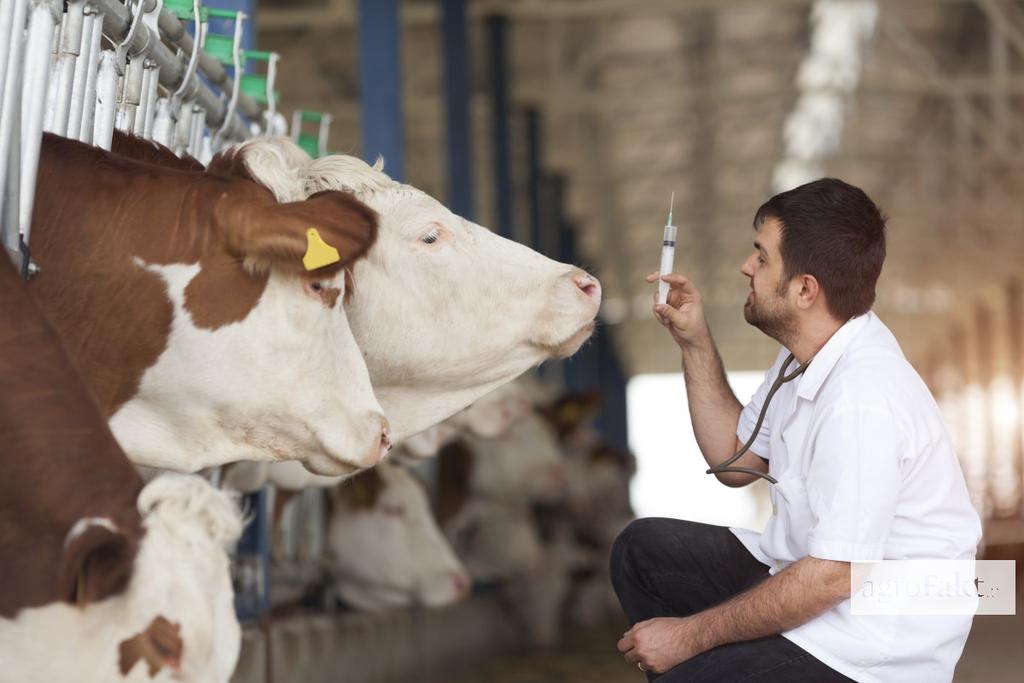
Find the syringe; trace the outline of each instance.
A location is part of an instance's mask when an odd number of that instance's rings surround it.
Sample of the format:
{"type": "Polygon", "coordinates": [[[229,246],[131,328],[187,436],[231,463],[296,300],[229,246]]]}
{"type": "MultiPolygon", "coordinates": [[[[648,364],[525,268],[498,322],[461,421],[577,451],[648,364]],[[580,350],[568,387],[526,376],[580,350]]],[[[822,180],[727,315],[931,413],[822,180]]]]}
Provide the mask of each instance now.
{"type": "MultiPolygon", "coordinates": [[[[662,248],[661,252],[660,275],[663,276],[671,273],[674,265],[674,258],[677,229],[672,223],[672,216],[674,205],[674,191],[670,200],[670,208],[667,222],[664,228],[662,248]]],[[[661,305],[667,303],[667,297],[669,289],[669,284],[659,279],[658,297],[658,301],[661,305]]]]}

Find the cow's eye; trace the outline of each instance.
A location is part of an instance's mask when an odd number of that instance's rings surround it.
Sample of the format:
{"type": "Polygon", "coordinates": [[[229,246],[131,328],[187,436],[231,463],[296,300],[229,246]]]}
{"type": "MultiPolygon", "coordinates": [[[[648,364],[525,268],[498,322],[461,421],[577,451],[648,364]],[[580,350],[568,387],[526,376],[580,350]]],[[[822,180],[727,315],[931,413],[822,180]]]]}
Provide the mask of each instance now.
{"type": "Polygon", "coordinates": [[[315,291],[321,291],[323,287],[321,283],[319,282],[314,282],[311,284],[311,288],[315,291]]]}
{"type": "Polygon", "coordinates": [[[440,232],[439,228],[435,228],[425,235],[421,237],[421,241],[426,244],[433,244],[437,242],[440,238],[440,232]]]}

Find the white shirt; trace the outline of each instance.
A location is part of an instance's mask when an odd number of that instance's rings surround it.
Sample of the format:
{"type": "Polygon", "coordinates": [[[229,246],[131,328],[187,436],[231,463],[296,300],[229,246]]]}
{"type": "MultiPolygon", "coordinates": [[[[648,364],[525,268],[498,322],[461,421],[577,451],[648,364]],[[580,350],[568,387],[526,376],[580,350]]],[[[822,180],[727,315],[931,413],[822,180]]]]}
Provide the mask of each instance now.
{"type": "MultiPolygon", "coordinates": [[[[746,548],[774,574],[790,563],[806,556],[843,561],[870,561],[884,559],[973,559],[981,534],[980,520],[970,502],[963,475],[938,408],[927,387],[903,355],[891,331],[871,312],[846,322],[819,351],[804,374],[782,386],[770,403],[763,426],[750,450],[769,460],[769,473],[779,482],[769,488],[774,512],[761,534],[745,529],[731,529],[746,548]]],[[[971,625],[971,616],[852,616],[849,598],[826,613],[782,634],[835,670],[861,683],[939,683],[951,681],[971,625]]],[[[764,400],[789,352],[783,348],[762,384],[740,416],[737,435],[744,444],[752,432],[764,400]]],[[[795,359],[786,374],[799,367],[795,359]]]]}

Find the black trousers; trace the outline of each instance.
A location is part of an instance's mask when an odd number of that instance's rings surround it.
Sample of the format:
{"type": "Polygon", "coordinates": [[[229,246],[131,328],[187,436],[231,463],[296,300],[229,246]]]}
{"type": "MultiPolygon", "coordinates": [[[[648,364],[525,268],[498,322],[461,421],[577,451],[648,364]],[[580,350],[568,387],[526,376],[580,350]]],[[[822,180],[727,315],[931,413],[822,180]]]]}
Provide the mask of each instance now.
{"type": "MultiPolygon", "coordinates": [[[[768,568],[755,559],[727,528],[677,519],[647,518],[634,521],[617,538],[611,553],[610,566],[612,583],[630,624],[656,617],[688,616],[722,602],[768,577],[768,568]]],[[[851,679],[835,671],[798,646],[779,634],[754,640],[724,645],[707,651],[658,676],[648,673],[648,679],[666,683],[850,683],[851,679]]]]}

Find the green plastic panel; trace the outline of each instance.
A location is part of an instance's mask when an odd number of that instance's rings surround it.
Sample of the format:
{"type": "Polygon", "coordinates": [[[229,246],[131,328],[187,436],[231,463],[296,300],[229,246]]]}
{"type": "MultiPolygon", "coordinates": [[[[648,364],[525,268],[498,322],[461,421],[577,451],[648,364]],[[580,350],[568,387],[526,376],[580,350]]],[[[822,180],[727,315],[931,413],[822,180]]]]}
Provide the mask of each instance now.
{"type": "Polygon", "coordinates": [[[299,135],[298,145],[312,157],[317,159],[319,156],[319,143],[318,136],[304,133],[299,135]]]}
{"type": "Polygon", "coordinates": [[[228,36],[212,33],[208,33],[203,46],[205,52],[225,65],[234,65],[233,53],[234,43],[233,36],[228,36]]]}

